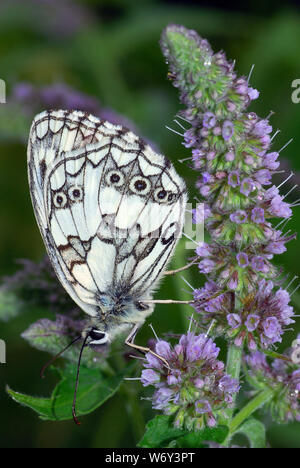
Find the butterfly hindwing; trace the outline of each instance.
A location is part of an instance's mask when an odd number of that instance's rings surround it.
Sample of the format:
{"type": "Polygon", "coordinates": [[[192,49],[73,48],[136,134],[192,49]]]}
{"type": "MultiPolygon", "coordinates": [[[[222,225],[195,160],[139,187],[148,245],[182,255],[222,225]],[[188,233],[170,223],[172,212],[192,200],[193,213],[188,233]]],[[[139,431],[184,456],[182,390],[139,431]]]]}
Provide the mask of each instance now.
{"type": "Polygon", "coordinates": [[[31,129],[28,148],[28,160],[31,195],[37,220],[52,263],[61,282],[73,299],[84,311],[93,316],[97,315],[103,297],[126,294],[139,298],[148,297],[171,255],[182,229],[186,199],[184,183],[166,158],[154,152],[149,146],[127,129],[105,122],[81,112],[51,111],[42,113],[35,118],[31,129]]]}

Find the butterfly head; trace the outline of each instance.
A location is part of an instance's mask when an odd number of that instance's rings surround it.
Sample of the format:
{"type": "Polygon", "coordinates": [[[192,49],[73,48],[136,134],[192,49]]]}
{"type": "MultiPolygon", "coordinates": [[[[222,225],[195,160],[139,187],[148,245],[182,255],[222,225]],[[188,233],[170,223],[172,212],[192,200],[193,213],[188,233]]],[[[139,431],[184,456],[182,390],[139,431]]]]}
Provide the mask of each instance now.
{"type": "Polygon", "coordinates": [[[109,342],[109,334],[105,332],[103,332],[94,327],[88,331],[86,332],[86,336],[89,338],[88,345],[101,345],[105,344],[109,342]]]}

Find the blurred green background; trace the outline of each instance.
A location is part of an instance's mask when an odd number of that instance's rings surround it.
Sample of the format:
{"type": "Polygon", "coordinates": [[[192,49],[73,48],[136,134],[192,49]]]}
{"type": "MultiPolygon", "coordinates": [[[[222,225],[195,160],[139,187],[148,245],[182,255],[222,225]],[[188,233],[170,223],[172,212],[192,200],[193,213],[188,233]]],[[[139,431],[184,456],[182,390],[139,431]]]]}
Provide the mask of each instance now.
{"type": "MultiPolygon", "coordinates": [[[[33,214],[27,184],[26,161],[26,141],[33,115],[51,104],[51,99],[58,103],[64,93],[100,115],[120,115],[134,123],[137,132],[151,141],[173,161],[178,170],[186,179],[191,200],[195,194],[193,187],[196,176],[187,166],[177,161],[190,153],[182,146],[180,138],[166,130],[165,125],[176,126],[171,122],[179,107],[177,92],[166,79],[167,68],[158,44],[162,29],[172,21],[196,30],[210,41],[215,51],[223,48],[229,58],[235,58],[239,74],[248,75],[251,65],[256,64],[250,83],[260,90],[260,99],[250,107],[262,117],[274,112],[271,121],[273,128],[281,130],[274,142],[274,148],[279,149],[293,136],[293,141],[281,154],[283,169],[295,172],[293,185],[300,180],[300,104],[291,103],[292,81],[300,77],[300,14],[295,2],[245,2],[237,7],[232,2],[226,2],[226,10],[220,2],[144,0],[0,0],[0,77],[7,85],[7,104],[0,104],[0,276],[16,272],[16,258],[40,259],[45,251],[33,214]]],[[[7,383],[14,389],[37,395],[48,395],[55,381],[51,374],[42,382],[39,377],[39,370],[49,356],[33,349],[20,337],[20,333],[40,317],[40,310],[27,309],[25,313],[1,326],[0,337],[7,342],[7,365],[0,364],[0,447],[135,447],[137,435],[132,428],[130,410],[121,392],[94,413],[84,418],[84,424],[78,429],[72,421],[57,423],[40,421],[34,413],[10,401],[3,389],[7,383]]],[[[151,321],[158,333],[185,331],[189,311],[174,307],[157,307],[151,321]]],[[[268,441],[272,447],[300,447],[300,425],[276,426],[267,418],[268,441]]],[[[277,261],[293,276],[299,272],[299,241],[294,241],[277,261]]],[[[156,297],[187,299],[182,279],[167,278],[156,297]]],[[[295,214],[288,228],[299,232],[300,211],[294,210],[295,214]]],[[[173,263],[181,266],[185,259],[184,249],[179,247],[173,263]]],[[[143,343],[152,335],[145,325],[137,341],[143,343]]],[[[281,350],[297,335],[295,330],[286,334],[281,350]]],[[[189,279],[195,287],[201,283],[196,268],[189,279]]],[[[289,198],[289,202],[298,199],[300,191],[298,187],[289,198]]],[[[148,402],[141,401],[149,416],[153,415],[148,402]]],[[[299,309],[299,293],[293,296],[295,307],[299,309]]],[[[285,175],[278,174],[278,183],[285,175]]],[[[292,187],[287,183],[286,192],[292,187]]],[[[299,319],[296,328],[300,331],[299,319]]]]}

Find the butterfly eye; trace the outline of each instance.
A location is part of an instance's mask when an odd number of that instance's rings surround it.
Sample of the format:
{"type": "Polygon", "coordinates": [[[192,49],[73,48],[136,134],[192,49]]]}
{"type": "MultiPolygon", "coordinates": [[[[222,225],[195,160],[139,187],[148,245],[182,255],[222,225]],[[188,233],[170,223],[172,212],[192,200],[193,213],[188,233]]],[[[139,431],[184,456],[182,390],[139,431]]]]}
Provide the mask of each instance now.
{"type": "Polygon", "coordinates": [[[154,200],[159,203],[167,202],[168,192],[161,187],[160,187],[156,189],[154,193],[154,200]]]}
{"type": "Polygon", "coordinates": [[[69,188],[68,193],[69,198],[74,202],[79,201],[81,201],[83,198],[83,192],[82,187],[77,186],[73,186],[69,188]]]}
{"type": "Polygon", "coordinates": [[[89,344],[98,345],[104,344],[108,342],[109,337],[107,333],[101,331],[96,329],[92,329],[89,333],[89,338],[90,336],[91,340],[89,344]]]}
{"type": "Polygon", "coordinates": [[[151,184],[149,180],[146,178],[140,176],[136,176],[134,177],[133,177],[130,183],[130,190],[134,193],[141,195],[145,195],[149,192],[151,188],[151,184]]]}
{"type": "Polygon", "coordinates": [[[122,172],[117,170],[112,170],[108,172],[106,176],[106,182],[108,185],[112,185],[116,187],[120,187],[121,186],[124,184],[124,176],[122,172]]]}
{"type": "Polygon", "coordinates": [[[63,208],[66,206],[67,202],[67,198],[64,192],[59,192],[54,195],[53,202],[55,206],[55,207],[59,208],[63,208]]]}

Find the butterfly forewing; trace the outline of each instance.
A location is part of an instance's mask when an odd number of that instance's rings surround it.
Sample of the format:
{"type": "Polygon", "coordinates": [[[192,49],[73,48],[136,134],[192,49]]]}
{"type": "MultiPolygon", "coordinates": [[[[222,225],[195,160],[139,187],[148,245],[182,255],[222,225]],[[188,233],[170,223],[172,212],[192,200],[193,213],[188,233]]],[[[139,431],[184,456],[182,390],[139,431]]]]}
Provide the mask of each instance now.
{"type": "Polygon", "coordinates": [[[77,304],[89,315],[96,316],[108,297],[112,304],[116,297],[126,295],[136,301],[148,298],[168,261],[182,230],[186,199],[184,183],[170,163],[165,157],[156,153],[138,137],[123,127],[111,124],[81,112],[52,111],[42,113],[35,118],[30,133],[28,148],[28,164],[31,195],[35,213],[50,259],[60,281],[77,304]]]}

